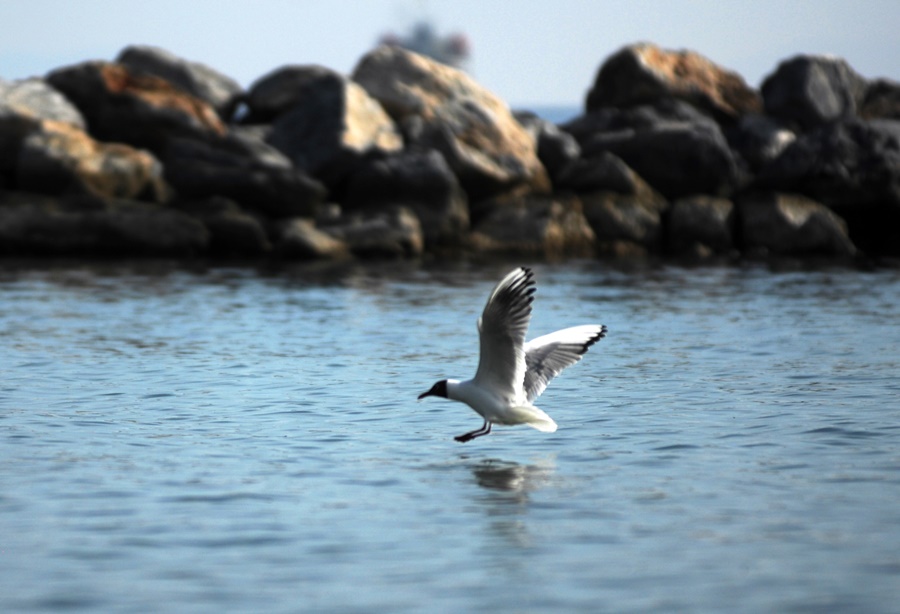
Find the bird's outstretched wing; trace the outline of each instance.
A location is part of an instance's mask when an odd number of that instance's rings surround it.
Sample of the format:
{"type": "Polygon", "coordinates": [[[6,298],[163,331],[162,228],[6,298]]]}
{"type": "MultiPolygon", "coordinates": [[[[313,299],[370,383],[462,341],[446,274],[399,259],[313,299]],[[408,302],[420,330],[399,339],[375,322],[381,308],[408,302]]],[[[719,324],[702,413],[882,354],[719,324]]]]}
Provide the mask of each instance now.
{"type": "Polygon", "coordinates": [[[518,399],[523,398],[523,386],[526,368],[525,351],[525,337],[530,320],[535,285],[533,272],[529,268],[521,267],[509,273],[495,288],[488,300],[478,324],[480,336],[480,361],[474,380],[481,386],[518,399]]]}
{"type": "Polygon", "coordinates": [[[524,377],[524,390],[527,399],[530,403],[545,390],[550,381],[566,368],[578,362],[591,346],[606,335],[606,327],[602,325],[584,325],[564,329],[531,340],[524,346],[526,369],[524,377]]]}

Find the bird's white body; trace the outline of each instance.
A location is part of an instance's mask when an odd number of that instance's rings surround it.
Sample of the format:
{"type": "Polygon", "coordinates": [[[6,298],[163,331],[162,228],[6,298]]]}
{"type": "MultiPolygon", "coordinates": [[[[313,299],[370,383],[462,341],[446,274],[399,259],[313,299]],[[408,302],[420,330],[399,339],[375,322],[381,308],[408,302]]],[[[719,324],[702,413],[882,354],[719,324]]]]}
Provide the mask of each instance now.
{"type": "Polygon", "coordinates": [[[526,424],[544,432],[553,432],[557,431],[557,425],[547,414],[524,399],[517,399],[512,396],[506,396],[479,385],[475,380],[456,381],[447,379],[447,390],[449,399],[466,403],[489,423],[507,426],[526,424]]]}
{"type": "Polygon", "coordinates": [[[439,381],[430,390],[418,397],[439,396],[466,403],[485,420],[483,428],[457,437],[457,441],[464,442],[489,433],[492,425],[527,425],[544,432],[555,432],[558,426],[545,412],[533,405],[533,400],[542,393],[550,381],[564,369],[578,362],[589,347],[605,336],[606,327],[601,325],[584,325],[565,329],[525,342],[525,335],[530,321],[535,285],[532,270],[522,267],[511,272],[494,288],[478,321],[480,340],[480,361],[475,377],[464,381],[449,379],[439,381]]]}

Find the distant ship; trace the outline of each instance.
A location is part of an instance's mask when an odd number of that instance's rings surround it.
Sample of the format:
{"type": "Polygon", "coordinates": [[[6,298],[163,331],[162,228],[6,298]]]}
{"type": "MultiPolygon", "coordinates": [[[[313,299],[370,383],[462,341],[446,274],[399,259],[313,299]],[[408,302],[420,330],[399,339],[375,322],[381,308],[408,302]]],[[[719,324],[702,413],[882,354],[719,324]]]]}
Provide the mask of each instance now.
{"type": "Polygon", "coordinates": [[[406,36],[390,32],[383,34],[379,40],[379,44],[393,45],[424,55],[444,64],[460,69],[465,71],[470,55],[470,46],[468,38],[464,34],[454,33],[444,36],[438,35],[433,25],[427,21],[422,20],[414,23],[406,36]]]}

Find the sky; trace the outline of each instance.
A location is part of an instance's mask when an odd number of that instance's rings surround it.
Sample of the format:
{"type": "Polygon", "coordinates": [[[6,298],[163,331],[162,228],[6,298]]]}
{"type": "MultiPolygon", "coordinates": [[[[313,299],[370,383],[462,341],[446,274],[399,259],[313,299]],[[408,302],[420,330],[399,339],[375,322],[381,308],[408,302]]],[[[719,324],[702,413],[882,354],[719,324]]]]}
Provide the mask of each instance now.
{"type": "Polygon", "coordinates": [[[111,60],[128,44],[158,45],[185,59],[202,62],[248,86],[269,72],[287,64],[318,64],[349,75],[362,56],[389,30],[404,34],[417,19],[429,19],[441,34],[461,32],[469,39],[473,55],[469,70],[477,81],[515,107],[580,106],[603,60],[623,46],[640,41],[652,42],[668,49],[693,49],[725,68],[738,72],[755,88],[781,61],[800,53],[843,56],[865,78],[886,77],[900,82],[900,0],[337,0],[0,0],[0,78],[10,80],[43,75],[56,68],[94,59],[111,60]]]}

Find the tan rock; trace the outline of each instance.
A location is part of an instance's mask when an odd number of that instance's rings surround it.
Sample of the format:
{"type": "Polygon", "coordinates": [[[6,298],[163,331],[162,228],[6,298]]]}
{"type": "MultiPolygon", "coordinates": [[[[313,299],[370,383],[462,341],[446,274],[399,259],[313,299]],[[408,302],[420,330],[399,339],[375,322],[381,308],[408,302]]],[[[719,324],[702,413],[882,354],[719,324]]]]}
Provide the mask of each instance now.
{"type": "Polygon", "coordinates": [[[38,128],[24,139],[18,158],[16,177],[18,189],[48,194],[89,194],[110,198],[137,199],[162,202],[168,199],[168,190],[163,178],[162,166],[151,153],[120,143],[101,143],[71,124],[44,119],[38,128]]]}
{"type": "Polygon", "coordinates": [[[328,259],[345,258],[350,256],[350,252],[346,243],[316,228],[314,220],[303,218],[297,218],[286,222],[283,226],[280,239],[276,247],[278,253],[283,257],[301,259],[328,259]]]}
{"type": "Polygon", "coordinates": [[[361,86],[338,74],[318,67],[287,67],[262,80],[251,92],[263,100],[257,104],[268,113],[277,113],[267,141],[286,155],[294,165],[331,185],[339,184],[354,170],[362,157],[369,154],[400,151],[403,146],[403,141],[394,123],[378,102],[371,98],[361,86]]]}
{"type": "Polygon", "coordinates": [[[90,134],[99,140],[126,143],[160,153],[170,136],[184,136],[201,139],[225,134],[227,129],[212,106],[180,89],[164,79],[152,75],[134,73],[121,64],[95,61],[58,69],[47,75],[47,81],[74,103],[86,119],[90,134]]]}
{"type": "Polygon", "coordinates": [[[463,72],[414,53],[392,46],[382,46],[366,55],[356,67],[353,76],[387,111],[396,121],[404,126],[407,139],[413,143],[436,149],[443,154],[471,198],[483,198],[524,184],[537,193],[550,191],[548,175],[537,156],[535,139],[514,117],[506,104],[463,72]]]}
{"type": "Polygon", "coordinates": [[[588,112],[607,106],[628,106],[654,102],[662,98],[675,98],[684,100],[718,118],[735,119],[748,113],[759,113],[763,109],[760,94],[748,85],[739,74],[721,67],[696,52],[688,50],[670,51],[649,43],[640,43],[625,47],[607,59],[601,67],[587,98],[586,108],[588,112]]]}

